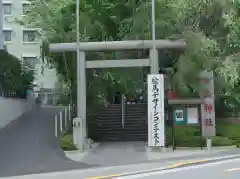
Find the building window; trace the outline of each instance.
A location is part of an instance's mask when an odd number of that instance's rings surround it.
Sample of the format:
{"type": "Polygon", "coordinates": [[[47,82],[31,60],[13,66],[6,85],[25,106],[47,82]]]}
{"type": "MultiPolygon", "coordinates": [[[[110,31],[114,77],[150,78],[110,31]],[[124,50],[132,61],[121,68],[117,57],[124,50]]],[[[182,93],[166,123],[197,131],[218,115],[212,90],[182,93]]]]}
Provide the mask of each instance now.
{"type": "Polygon", "coordinates": [[[32,30],[24,30],[23,33],[23,42],[36,42],[36,31],[32,30]]]}
{"type": "Polygon", "coordinates": [[[22,7],[22,14],[27,14],[29,10],[29,4],[23,4],[22,7]]]}
{"type": "Polygon", "coordinates": [[[7,3],[5,4],[3,4],[3,9],[4,15],[11,15],[12,5],[13,4],[7,3]]]}
{"type": "Polygon", "coordinates": [[[38,61],[37,57],[23,57],[23,64],[25,64],[32,69],[35,70],[36,66],[37,63],[38,65],[38,61]]]}
{"type": "Polygon", "coordinates": [[[6,42],[11,42],[12,40],[12,31],[10,30],[3,30],[4,40],[6,42]]]}

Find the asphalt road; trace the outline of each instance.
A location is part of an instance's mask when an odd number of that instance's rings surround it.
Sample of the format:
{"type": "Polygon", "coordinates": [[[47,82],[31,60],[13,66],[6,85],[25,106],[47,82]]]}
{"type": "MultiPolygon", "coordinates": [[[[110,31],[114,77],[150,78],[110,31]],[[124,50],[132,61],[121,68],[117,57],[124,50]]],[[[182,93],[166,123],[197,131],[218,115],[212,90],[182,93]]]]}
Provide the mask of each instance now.
{"type": "Polygon", "coordinates": [[[24,115],[13,121],[8,125],[0,131],[0,177],[27,174],[47,172],[66,170],[73,169],[77,169],[89,167],[89,165],[82,163],[77,163],[70,160],[65,156],[64,152],[59,145],[58,141],[54,135],[54,116],[58,113],[60,109],[54,108],[38,108],[29,112],[24,115]]]}
{"type": "Polygon", "coordinates": [[[199,165],[195,165],[191,166],[168,170],[155,172],[147,172],[143,174],[136,175],[125,177],[120,177],[117,179],[157,179],[161,178],[168,179],[184,179],[188,178],[201,179],[211,179],[215,178],[220,179],[239,179],[240,177],[240,159],[237,159],[233,160],[217,162],[199,165]]]}
{"type": "MultiPolygon", "coordinates": [[[[59,141],[54,136],[54,115],[59,112],[59,109],[51,108],[40,108],[29,112],[18,119],[12,122],[0,131],[0,177],[9,176],[38,173],[65,171],[66,172],[73,177],[76,178],[76,175],[81,178],[85,178],[91,176],[95,176],[115,173],[131,172],[143,169],[158,167],[150,161],[145,162],[135,169],[131,166],[115,166],[104,170],[95,166],[89,165],[83,163],[71,161],[65,156],[64,152],[59,145],[59,141]],[[89,168],[92,170],[81,170],[69,171],[75,169],[84,169],[89,168]]],[[[181,171],[165,173],[163,171],[150,176],[142,175],[136,177],[139,178],[156,178],[163,174],[165,179],[181,178],[191,176],[195,179],[201,177],[209,178],[213,176],[220,177],[231,175],[228,179],[234,179],[235,173],[239,173],[238,178],[240,177],[240,170],[236,170],[227,172],[225,170],[238,167],[240,168],[239,162],[234,162],[237,164],[222,164],[218,166],[205,167],[196,169],[192,169],[188,171],[181,171]]],[[[229,154],[239,154],[239,149],[235,149],[230,151],[216,154],[222,156],[229,154]]],[[[190,159],[190,157],[186,157],[175,158],[175,161],[180,160],[190,159]]],[[[154,161],[163,164],[167,161],[162,160],[160,161],[154,161]]],[[[59,176],[66,178],[66,176],[59,174],[59,176]]],[[[46,178],[46,175],[42,176],[46,178]]]]}

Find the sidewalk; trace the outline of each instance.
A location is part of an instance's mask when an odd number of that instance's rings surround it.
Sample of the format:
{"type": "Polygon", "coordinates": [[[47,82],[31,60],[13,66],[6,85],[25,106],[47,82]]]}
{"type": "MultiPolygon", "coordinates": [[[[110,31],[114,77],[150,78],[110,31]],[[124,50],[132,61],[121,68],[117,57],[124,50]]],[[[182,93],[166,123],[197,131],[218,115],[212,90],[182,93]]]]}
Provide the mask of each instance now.
{"type": "Polygon", "coordinates": [[[197,157],[209,155],[216,155],[222,152],[228,151],[237,148],[234,146],[222,146],[220,147],[213,147],[211,153],[208,152],[206,148],[202,148],[204,149],[202,150],[199,148],[180,147],[173,151],[172,148],[166,148],[166,151],[164,152],[159,151],[161,150],[155,150],[149,151],[147,152],[148,158],[148,160],[152,160],[169,159],[175,159],[184,157],[188,158],[189,157],[197,157]]]}
{"type": "Polygon", "coordinates": [[[205,149],[201,150],[198,148],[179,148],[178,147],[176,151],[172,151],[172,148],[166,148],[164,152],[159,149],[154,149],[150,150],[143,144],[145,143],[136,142],[134,143],[107,143],[101,144],[97,143],[93,144],[93,146],[91,150],[81,153],[78,151],[71,151],[65,152],[66,156],[72,160],[79,162],[83,162],[92,165],[108,166],[125,165],[140,163],[151,162],[161,160],[161,161],[174,160],[184,160],[190,158],[204,157],[211,156],[221,156],[221,152],[226,152],[234,150],[236,154],[236,146],[220,147],[213,147],[211,153],[205,149]]]}
{"type": "Polygon", "coordinates": [[[90,150],[86,150],[83,152],[82,153],[78,150],[72,151],[64,151],[66,156],[70,159],[77,162],[81,162],[85,156],[95,150],[100,144],[101,143],[94,143],[91,145],[91,149],[90,150]]]}

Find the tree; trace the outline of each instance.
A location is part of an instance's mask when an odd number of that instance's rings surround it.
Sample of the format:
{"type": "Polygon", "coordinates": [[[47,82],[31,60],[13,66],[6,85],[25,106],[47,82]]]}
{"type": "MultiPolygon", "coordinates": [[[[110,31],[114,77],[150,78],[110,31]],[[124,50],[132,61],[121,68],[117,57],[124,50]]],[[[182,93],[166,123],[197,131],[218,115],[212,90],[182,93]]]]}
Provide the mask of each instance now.
{"type": "MultiPolygon", "coordinates": [[[[176,91],[183,96],[188,96],[191,94],[197,94],[199,87],[197,83],[198,72],[204,69],[209,70],[213,70],[216,76],[216,95],[217,101],[221,101],[221,104],[229,104],[225,101],[235,101],[230,103],[235,105],[239,104],[238,90],[239,80],[239,40],[240,34],[239,27],[239,0],[157,0],[156,9],[156,26],[157,38],[174,39],[183,39],[187,42],[187,46],[184,52],[175,50],[176,51],[162,50],[160,57],[161,67],[167,68],[167,73],[170,77],[170,86],[176,91]]],[[[81,41],[123,40],[128,39],[150,39],[151,35],[151,5],[149,1],[129,0],[106,0],[102,1],[85,0],[81,1],[80,26],[81,41]]],[[[44,39],[43,48],[49,64],[56,68],[59,74],[63,76],[65,82],[75,84],[76,75],[75,71],[76,57],[76,53],[51,54],[47,53],[47,43],[71,42],[75,40],[76,29],[75,16],[75,0],[44,0],[31,0],[31,6],[24,22],[28,25],[41,28],[41,33],[44,39]]],[[[124,91],[128,90],[129,92],[135,90],[135,84],[133,83],[140,70],[128,70],[124,69],[124,73],[120,70],[105,69],[97,70],[93,69],[88,72],[89,89],[88,90],[89,98],[98,99],[98,95],[106,99],[107,87],[118,83],[124,91]]],[[[87,53],[87,59],[109,59],[124,56],[135,58],[147,56],[148,52],[139,49],[138,51],[110,53],[87,53]]]]}
{"type": "Polygon", "coordinates": [[[5,96],[18,97],[24,97],[25,89],[31,87],[34,80],[34,71],[30,70],[25,66],[23,66],[18,58],[10,54],[7,51],[3,50],[1,51],[0,52],[0,57],[1,61],[0,66],[0,92],[4,94],[1,94],[5,96]]]}

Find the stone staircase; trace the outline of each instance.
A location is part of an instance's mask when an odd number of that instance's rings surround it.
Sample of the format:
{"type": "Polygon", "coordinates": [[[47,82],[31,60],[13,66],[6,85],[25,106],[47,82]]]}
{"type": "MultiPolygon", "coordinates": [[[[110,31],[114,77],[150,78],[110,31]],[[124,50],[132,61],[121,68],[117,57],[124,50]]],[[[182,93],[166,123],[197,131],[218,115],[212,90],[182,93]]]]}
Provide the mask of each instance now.
{"type": "Polygon", "coordinates": [[[122,118],[122,109],[121,104],[111,104],[106,107],[102,107],[99,114],[98,119],[97,135],[99,141],[147,141],[148,128],[147,127],[147,104],[126,104],[125,107],[125,116],[123,121],[122,118]]]}

